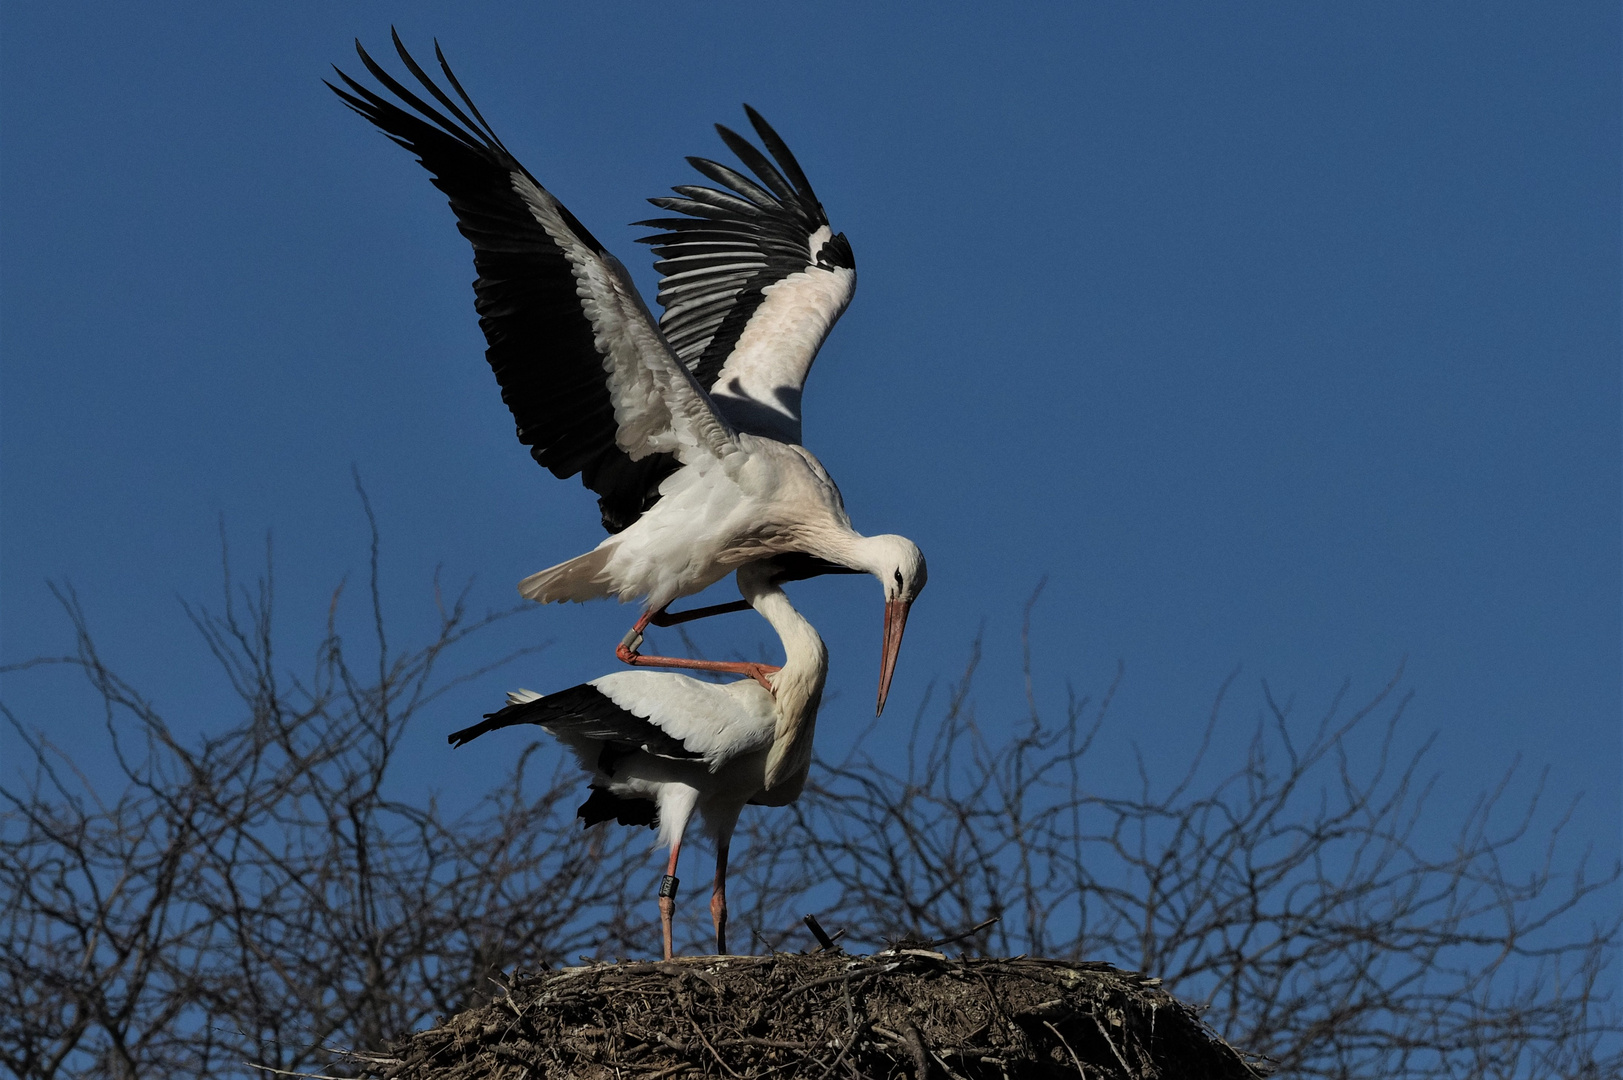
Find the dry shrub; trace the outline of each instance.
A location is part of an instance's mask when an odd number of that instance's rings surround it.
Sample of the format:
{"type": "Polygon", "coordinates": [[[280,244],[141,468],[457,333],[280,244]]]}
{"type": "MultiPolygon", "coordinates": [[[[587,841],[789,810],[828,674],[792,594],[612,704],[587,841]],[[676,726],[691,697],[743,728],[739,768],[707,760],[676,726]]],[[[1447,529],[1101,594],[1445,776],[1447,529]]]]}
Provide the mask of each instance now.
{"type": "Polygon", "coordinates": [[[1400,672],[1369,700],[1348,708],[1346,685],[1319,715],[1304,722],[1263,687],[1261,716],[1240,741],[1218,730],[1234,676],[1221,688],[1202,737],[1184,754],[1161,752],[1124,785],[1087,758],[1107,718],[1114,685],[1099,703],[1071,696],[1063,716],[1050,720],[1037,706],[1027,652],[1025,716],[1014,725],[1001,705],[988,725],[977,721],[972,693],[978,647],[939,715],[921,711],[904,765],[857,752],[819,772],[813,790],[786,815],[752,817],[749,850],[772,855],[744,866],[759,906],[749,916],[763,929],[785,926],[808,896],[857,943],[931,938],[990,914],[1001,921],[977,940],[981,952],[1109,961],[1160,976],[1229,1038],[1300,1076],[1604,1076],[1623,1071],[1618,1018],[1608,983],[1619,935],[1616,863],[1594,872],[1566,833],[1579,801],[1554,808],[1547,830],[1537,831],[1542,784],[1513,801],[1514,768],[1462,815],[1439,807],[1425,758],[1430,742],[1399,752],[1405,708],[1400,672]],[[1170,779],[1156,775],[1182,756],[1187,761],[1170,779]],[[1451,838],[1438,823],[1453,817],[1451,838]]]}
{"type": "MultiPolygon", "coordinates": [[[[1535,834],[1536,797],[1501,824],[1503,786],[1457,817],[1453,840],[1440,842],[1421,749],[1399,753],[1403,696],[1396,681],[1358,709],[1333,705],[1306,724],[1265,693],[1260,722],[1226,770],[1217,709],[1190,766],[1168,782],[1148,760],[1131,790],[1104,792],[1089,753],[1109,706],[1078,699],[1058,718],[1043,717],[1034,694],[987,725],[976,720],[971,666],[939,711],[922,708],[905,766],[853,756],[814,770],[814,784],[793,810],[753,814],[740,844],[734,918],[775,946],[809,906],[861,944],[934,939],[996,913],[1002,921],[962,946],[972,956],[1017,953],[1111,963],[1159,977],[1229,1039],[1301,1076],[1597,1077],[1623,1074],[1616,1013],[1606,987],[1618,938],[1615,864],[1590,875],[1556,828],[1535,834]]],[[[73,656],[13,666],[13,678],[48,661],[78,668],[102,701],[124,788],[100,791],[44,733],[52,724],[4,713],[33,769],[5,785],[0,872],[0,1064],[19,1077],[262,1076],[248,1064],[292,1072],[349,1068],[334,1053],[390,1045],[442,1016],[491,1005],[495,974],[649,952],[654,944],[646,832],[574,828],[579,779],[551,750],[527,753],[475,810],[450,818],[432,798],[394,800],[385,781],[404,738],[439,738],[452,723],[421,715],[447,688],[489,669],[441,678],[444,655],[498,617],[470,620],[461,599],[442,606],[439,632],[422,648],[394,651],[384,633],[374,533],[371,644],[359,663],[331,619],[311,672],[294,678],[274,659],[270,571],[249,591],[227,584],[224,608],[192,616],[244,706],[200,740],[180,740],[152,704],[103,664],[76,598],[61,594],[77,638],[73,656]]]]}

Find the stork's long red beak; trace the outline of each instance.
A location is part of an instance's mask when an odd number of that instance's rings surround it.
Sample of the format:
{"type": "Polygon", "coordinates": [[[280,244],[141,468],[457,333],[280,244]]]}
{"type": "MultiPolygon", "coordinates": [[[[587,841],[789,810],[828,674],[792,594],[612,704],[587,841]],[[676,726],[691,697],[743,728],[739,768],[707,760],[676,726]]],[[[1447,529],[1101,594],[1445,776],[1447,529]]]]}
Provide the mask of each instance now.
{"type": "Polygon", "coordinates": [[[904,632],[911,602],[903,600],[887,600],[885,610],[881,669],[876,716],[881,715],[887,698],[904,632]]]}

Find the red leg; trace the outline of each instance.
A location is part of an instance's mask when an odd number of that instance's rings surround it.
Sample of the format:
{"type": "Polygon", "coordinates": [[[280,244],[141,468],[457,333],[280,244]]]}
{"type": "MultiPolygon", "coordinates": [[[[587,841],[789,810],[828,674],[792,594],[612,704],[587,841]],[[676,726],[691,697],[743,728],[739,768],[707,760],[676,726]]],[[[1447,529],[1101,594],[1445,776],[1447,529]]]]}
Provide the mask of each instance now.
{"type": "Polygon", "coordinates": [[[643,633],[655,616],[663,612],[663,608],[658,611],[645,611],[615,649],[617,657],[628,664],[636,664],[637,650],[642,642],[643,633]]]}
{"type": "Polygon", "coordinates": [[[779,666],[748,662],[706,661],[684,658],[675,658],[655,656],[645,656],[633,653],[629,656],[620,656],[627,663],[639,666],[651,666],[745,674],[754,679],[770,692],[774,689],[767,676],[779,670],[779,666]]]}
{"type": "MultiPolygon", "coordinates": [[[[769,691],[773,689],[766,676],[778,670],[778,666],[747,662],[714,661],[641,655],[637,650],[642,643],[643,632],[651,622],[659,624],[661,619],[668,620],[661,625],[669,625],[721,612],[708,609],[699,609],[674,616],[666,616],[663,608],[656,611],[646,612],[634,625],[616,649],[616,656],[625,663],[637,666],[654,666],[746,674],[754,679],[769,691]]],[[[721,609],[738,610],[732,604],[716,606],[721,609]]]]}
{"type": "Polygon", "coordinates": [[[673,919],[675,907],[675,898],[679,882],[675,875],[680,847],[680,837],[672,843],[666,874],[660,884],[658,901],[661,919],[663,946],[663,960],[670,961],[673,957],[673,919]]]}
{"type": "Polygon", "coordinates": [[[716,934],[716,955],[727,955],[726,939],[727,907],[725,895],[725,882],[730,838],[721,838],[718,843],[716,871],[711,902],[711,911],[716,934]]]}

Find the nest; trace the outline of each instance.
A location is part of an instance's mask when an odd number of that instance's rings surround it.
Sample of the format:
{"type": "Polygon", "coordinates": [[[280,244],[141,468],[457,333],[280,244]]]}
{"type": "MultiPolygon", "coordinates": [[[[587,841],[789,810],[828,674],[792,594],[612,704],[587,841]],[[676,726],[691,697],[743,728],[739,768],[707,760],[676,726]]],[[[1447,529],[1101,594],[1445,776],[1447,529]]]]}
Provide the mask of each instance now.
{"type": "Polygon", "coordinates": [[[1263,1065],[1227,1044],[1189,1007],[1161,989],[1158,981],[1102,964],[1029,959],[950,958],[928,949],[899,948],[860,958],[835,951],[750,957],[696,957],[669,962],[600,964],[515,976],[498,999],[405,1040],[385,1055],[357,1055],[351,1064],[379,1080],[515,1080],[540,1077],[651,1080],[700,1075],[723,1078],[783,1077],[966,1080],[1080,1076],[1085,1080],[1167,1078],[1248,1079],[1267,1075],[1263,1065]]]}

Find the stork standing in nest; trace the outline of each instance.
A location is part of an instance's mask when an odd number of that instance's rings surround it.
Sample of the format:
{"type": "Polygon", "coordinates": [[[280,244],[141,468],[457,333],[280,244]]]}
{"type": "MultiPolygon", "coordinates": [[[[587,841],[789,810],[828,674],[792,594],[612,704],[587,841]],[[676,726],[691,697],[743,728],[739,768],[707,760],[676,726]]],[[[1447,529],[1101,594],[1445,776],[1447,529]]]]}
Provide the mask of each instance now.
{"type": "Polygon", "coordinates": [[[883,709],[910,606],[927,580],[923,555],[911,541],[895,535],[864,536],[853,529],[837,487],[819,461],[801,445],[801,392],[817,350],[855,292],[854,256],[844,234],[835,234],[801,167],[777,133],[751,108],[746,113],[766,152],[719,125],[720,136],[755,178],[713,161],[689,158],[698,172],[727,190],[685,184],[653,204],[682,216],[640,223],[662,231],[646,239],[660,258],[662,317],[656,324],[622,264],[509,153],[435,48],[450,94],[422,69],[395,36],[396,51],[419,86],[415,91],[390,75],[356,43],[360,59],[384,92],[337,73],[347,89],[333,88],[348,105],[417,157],[446,196],[474,250],[476,307],[488,346],[486,355],[531,456],[561,479],[576,475],[598,495],[603,525],[613,534],[593,550],[524,579],[519,592],[538,602],[642,599],[647,606],[615,652],[626,663],[755,672],[745,665],[642,656],[638,651],[647,625],[664,625],[670,602],[705,589],[744,564],[786,553],[876,576],[884,588],[885,606],[878,708],[883,709]]]}
{"type": "Polygon", "coordinates": [[[711,904],[717,954],[727,953],[725,884],[730,840],[744,805],[784,806],[799,798],[811,761],[815,721],[827,674],[828,653],[817,631],[790,603],[780,585],[797,575],[774,561],[748,563],[736,573],[743,600],[767,619],[781,639],[786,661],[761,677],[716,684],[669,672],[621,671],[547,696],[521,690],[509,695],[510,705],[448,738],[457,747],[487,732],[519,724],[537,724],[565,744],[591,776],[590,795],[577,812],[587,826],[614,819],[623,825],[656,825],[670,858],[658,892],[665,960],[673,956],[672,925],[678,881],[676,873],[684,833],[695,810],[717,849],[711,904]]]}

